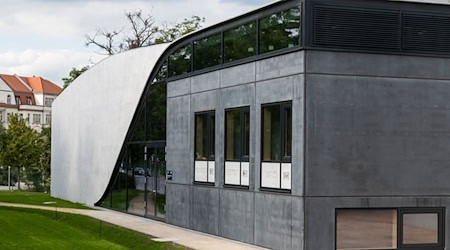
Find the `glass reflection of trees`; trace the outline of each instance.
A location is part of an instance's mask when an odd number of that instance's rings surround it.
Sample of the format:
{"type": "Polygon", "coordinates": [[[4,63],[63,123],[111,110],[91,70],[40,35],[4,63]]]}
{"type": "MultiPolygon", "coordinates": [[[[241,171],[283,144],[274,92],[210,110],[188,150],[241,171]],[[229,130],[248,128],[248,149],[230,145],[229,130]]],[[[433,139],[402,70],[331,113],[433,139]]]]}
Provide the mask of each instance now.
{"type": "Polygon", "coordinates": [[[191,65],[192,51],[191,44],[189,44],[185,46],[178,49],[173,53],[169,56],[169,77],[172,77],[191,72],[191,65]]]}
{"type": "Polygon", "coordinates": [[[224,32],[224,61],[229,62],[237,60],[256,55],[256,22],[252,22],[224,32]]]}
{"type": "Polygon", "coordinates": [[[300,28],[301,12],[299,8],[292,8],[292,9],[271,15],[267,17],[260,19],[259,24],[260,31],[259,34],[259,50],[260,54],[269,52],[285,48],[290,48],[299,45],[300,41],[300,28]]]}
{"type": "Polygon", "coordinates": [[[221,34],[217,34],[194,42],[194,70],[198,70],[218,65],[221,63],[221,34]]]}

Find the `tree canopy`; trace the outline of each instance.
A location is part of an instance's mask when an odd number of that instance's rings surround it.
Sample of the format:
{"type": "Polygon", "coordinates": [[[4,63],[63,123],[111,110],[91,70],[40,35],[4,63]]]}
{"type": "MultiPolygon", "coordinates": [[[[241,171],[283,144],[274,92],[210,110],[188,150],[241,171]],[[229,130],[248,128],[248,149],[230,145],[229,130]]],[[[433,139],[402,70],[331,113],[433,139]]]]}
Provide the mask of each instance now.
{"type": "Polygon", "coordinates": [[[89,66],[85,66],[79,69],[75,68],[73,68],[69,73],[69,77],[62,78],[63,82],[64,82],[63,89],[67,88],[72,82],[84,72],[90,68],[89,66]]]}

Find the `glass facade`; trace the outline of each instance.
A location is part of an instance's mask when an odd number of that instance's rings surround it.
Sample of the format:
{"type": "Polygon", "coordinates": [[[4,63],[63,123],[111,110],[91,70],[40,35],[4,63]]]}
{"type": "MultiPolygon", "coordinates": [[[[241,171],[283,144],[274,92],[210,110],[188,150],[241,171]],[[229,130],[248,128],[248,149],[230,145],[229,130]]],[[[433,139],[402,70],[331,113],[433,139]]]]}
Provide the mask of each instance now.
{"type": "Polygon", "coordinates": [[[256,46],[256,22],[252,22],[224,32],[224,61],[229,62],[257,55],[256,46]]]}
{"type": "Polygon", "coordinates": [[[278,50],[292,48],[301,46],[301,30],[302,8],[299,6],[266,16],[261,17],[244,24],[222,31],[222,32],[199,39],[187,44],[173,52],[169,57],[168,63],[165,63],[156,77],[158,82],[165,77],[169,78],[174,77],[226,63],[232,62],[278,50]]]}
{"type": "MultiPolygon", "coordinates": [[[[121,161],[120,167],[118,172],[114,177],[114,183],[110,192],[102,203],[101,206],[137,215],[143,216],[165,218],[165,174],[166,170],[165,163],[166,118],[167,87],[166,82],[162,82],[156,82],[150,86],[145,96],[144,101],[145,105],[141,106],[133,129],[129,141],[125,143],[126,149],[121,161]]],[[[162,72],[166,69],[164,65],[161,68],[162,72]]]]}
{"type": "Polygon", "coordinates": [[[195,114],[195,143],[194,166],[194,182],[214,183],[215,171],[215,111],[207,111],[205,112],[200,112],[195,114]]]}
{"type": "Polygon", "coordinates": [[[260,54],[261,54],[286,48],[291,48],[300,45],[300,32],[301,12],[300,8],[293,8],[288,10],[268,16],[259,20],[259,26],[260,30],[259,35],[259,50],[260,54]]]}
{"type": "Polygon", "coordinates": [[[221,64],[222,56],[222,52],[221,41],[222,37],[220,33],[194,42],[194,70],[198,70],[214,66],[221,64]]]}

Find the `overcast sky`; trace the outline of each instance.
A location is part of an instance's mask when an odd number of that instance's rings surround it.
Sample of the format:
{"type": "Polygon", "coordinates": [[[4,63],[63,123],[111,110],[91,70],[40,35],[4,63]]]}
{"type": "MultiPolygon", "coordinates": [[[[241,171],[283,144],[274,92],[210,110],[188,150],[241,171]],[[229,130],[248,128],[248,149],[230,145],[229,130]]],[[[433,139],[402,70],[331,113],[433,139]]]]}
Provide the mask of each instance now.
{"type": "Polygon", "coordinates": [[[84,34],[94,34],[97,29],[102,28],[112,29],[126,27],[127,23],[124,14],[126,10],[142,9],[144,13],[152,13],[158,23],[165,22],[172,23],[179,22],[186,18],[196,15],[206,18],[206,24],[210,25],[246,12],[273,1],[271,0],[135,0],[131,1],[123,0],[1,0],[0,31],[0,73],[28,76],[41,76],[50,80],[57,84],[62,85],[61,78],[67,76],[72,67],[80,67],[88,65],[90,61],[99,61],[101,57],[94,52],[94,47],[84,47],[84,34]]]}

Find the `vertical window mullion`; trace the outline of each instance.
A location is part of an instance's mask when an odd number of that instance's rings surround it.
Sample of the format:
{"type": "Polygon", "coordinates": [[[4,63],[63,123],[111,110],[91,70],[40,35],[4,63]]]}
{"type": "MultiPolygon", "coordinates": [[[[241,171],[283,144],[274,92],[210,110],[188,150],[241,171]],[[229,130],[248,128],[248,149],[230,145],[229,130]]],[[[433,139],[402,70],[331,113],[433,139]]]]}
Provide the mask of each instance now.
{"type": "Polygon", "coordinates": [[[282,137],[280,139],[281,146],[280,144],[280,162],[279,166],[280,172],[280,181],[279,179],[280,185],[280,189],[282,189],[282,178],[283,180],[282,173],[283,175],[282,168],[282,164],[284,160],[284,143],[285,137],[284,139],[285,127],[285,119],[284,121],[285,115],[285,105],[280,105],[280,135],[278,136],[282,137]]]}

